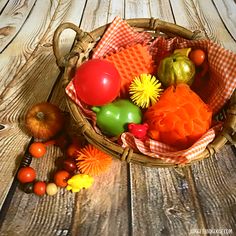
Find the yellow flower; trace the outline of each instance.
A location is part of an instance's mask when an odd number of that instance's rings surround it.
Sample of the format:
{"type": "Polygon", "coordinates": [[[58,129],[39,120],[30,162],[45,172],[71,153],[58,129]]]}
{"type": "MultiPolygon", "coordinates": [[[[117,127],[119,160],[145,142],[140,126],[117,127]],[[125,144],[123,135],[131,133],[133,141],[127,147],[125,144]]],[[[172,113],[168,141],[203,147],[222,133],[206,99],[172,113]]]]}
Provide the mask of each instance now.
{"type": "Polygon", "coordinates": [[[154,104],[158,101],[162,91],[161,84],[156,78],[156,77],[149,74],[142,74],[138,77],[135,77],[135,78],[132,82],[129,88],[130,97],[134,104],[135,104],[140,107],[145,108],[146,108],[154,104]]]}
{"type": "Polygon", "coordinates": [[[85,174],[77,174],[75,175],[67,181],[68,184],[66,188],[68,190],[72,190],[72,192],[78,192],[83,188],[87,189],[87,188],[91,187],[94,181],[93,177],[90,176],[85,174]]]}

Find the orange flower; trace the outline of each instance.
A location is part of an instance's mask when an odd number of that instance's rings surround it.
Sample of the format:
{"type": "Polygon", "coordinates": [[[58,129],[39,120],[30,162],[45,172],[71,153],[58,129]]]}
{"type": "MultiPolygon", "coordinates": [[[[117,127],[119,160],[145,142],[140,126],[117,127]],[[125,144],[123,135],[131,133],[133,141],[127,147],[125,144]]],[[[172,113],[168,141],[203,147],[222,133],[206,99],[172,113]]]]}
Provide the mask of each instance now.
{"type": "Polygon", "coordinates": [[[76,155],[77,165],[78,168],[81,173],[86,174],[93,176],[95,176],[101,173],[106,171],[111,164],[112,160],[110,156],[103,152],[98,149],[89,143],[88,145],[78,151],[77,151],[76,155]]]}

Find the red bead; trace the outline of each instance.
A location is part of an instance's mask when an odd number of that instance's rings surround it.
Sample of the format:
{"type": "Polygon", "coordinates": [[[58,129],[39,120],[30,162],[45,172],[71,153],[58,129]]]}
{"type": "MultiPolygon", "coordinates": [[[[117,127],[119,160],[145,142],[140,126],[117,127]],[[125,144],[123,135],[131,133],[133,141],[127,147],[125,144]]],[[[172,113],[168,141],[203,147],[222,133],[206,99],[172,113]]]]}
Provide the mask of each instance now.
{"type": "Polygon", "coordinates": [[[42,181],[39,181],[35,183],[33,189],[34,193],[39,196],[41,196],[45,194],[46,190],[46,183],[42,181]]]}
{"type": "Polygon", "coordinates": [[[54,176],[54,182],[57,186],[62,187],[66,187],[67,185],[67,181],[70,177],[70,173],[65,170],[59,170],[61,171],[57,171],[54,176]]]}
{"type": "Polygon", "coordinates": [[[34,181],[36,177],[36,173],[34,169],[30,167],[24,167],[20,168],[17,174],[17,179],[22,183],[27,183],[32,182],[34,181]]]}
{"type": "Polygon", "coordinates": [[[46,151],[46,147],[43,143],[37,142],[35,142],[31,144],[29,148],[29,152],[33,157],[38,158],[39,158],[45,155],[46,151]]]}
{"type": "Polygon", "coordinates": [[[76,165],[75,161],[74,160],[70,158],[71,159],[67,159],[63,161],[63,168],[67,171],[73,173],[75,172],[77,168],[76,165]]]}

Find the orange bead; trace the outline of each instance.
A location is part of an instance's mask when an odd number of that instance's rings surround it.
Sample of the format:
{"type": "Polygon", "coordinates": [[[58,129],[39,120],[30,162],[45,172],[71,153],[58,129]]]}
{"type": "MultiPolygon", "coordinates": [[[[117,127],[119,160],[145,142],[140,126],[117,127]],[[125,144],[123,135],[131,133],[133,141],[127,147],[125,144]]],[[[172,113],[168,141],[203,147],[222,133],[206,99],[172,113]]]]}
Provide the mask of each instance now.
{"type": "Polygon", "coordinates": [[[29,152],[33,157],[38,158],[42,157],[46,152],[46,147],[43,143],[37,142],[35,142],[31,144],[29,148],[29,152]]]}
{"type": "Polygon", "coordinates": [[[54,183],[58,186],[63,188],[67,186],[67,181],[70,177],[70,173],[64,170],[60,170],[56,172],[54,176],[54,183]]]}
{"type": "Polygon", "coordinates": [[[33,189],[34,193],[39,196],[41,196],[45,194],[46,190],[46,183],[42,181],[39,181],[35,183],[33,189]]]}

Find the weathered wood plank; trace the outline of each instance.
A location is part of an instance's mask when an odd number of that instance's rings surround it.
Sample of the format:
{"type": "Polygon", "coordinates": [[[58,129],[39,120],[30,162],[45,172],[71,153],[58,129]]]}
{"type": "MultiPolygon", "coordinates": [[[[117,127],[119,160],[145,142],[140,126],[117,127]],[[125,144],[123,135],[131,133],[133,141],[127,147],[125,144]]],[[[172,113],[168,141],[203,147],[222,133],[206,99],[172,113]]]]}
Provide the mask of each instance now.
{"type": "Polygon", "coordinates": [[[112,1],[100,0],[95,0],[93,1],[87,1],[86,8],[84,12],[83,18],[81,24],[81,29],[88,32],[94,29],[107,23],[109,17],[107,13],[108,13],[110,6],[110,2],[112,1]]]}
{"type": "MultiPolygon", "coordinates": [[[[38,102],[47,100],[50,92],[59,73],[52,50],[52,36],[55,29],[63,20],[74,20],[75,23],[79,23],[81,15],[79,17],[77,7],[82,14],[81,8],[85,2],[79,2],[76,6],[76,1],[62,1],[54,10],[54,12],[50,12],[50,5],[48,10],[45,10],[45,22],[49,21],[51,23],[45,25],[47,31],[41,30],[44,32],[40,41],[35,42],[40,44],[32,51],[30,56],[20,71],[12,75],[14,79],[8,84],[6,80],[6,87],[0,98],[0,122],[3,126],[7,126],[10,131],[8,132],[0,130],[0,134],[2,137],[0,141],[1,146],[8,142],[9,148],[1,149],[0,154],[3,162],[0,180],[1,187],[0,202],[0,207],[2,205],[17,169],[18,163],[15,163],[15,160],[22,151],[25,145],[28,141],[30,137],[26,135],[22,126],[25,112],[31,105],[38,102]],[[70,9],[70,14],[66,15],[69,9],[70,9]],[[15,147],[13,149],[9,147],[15,147]]],[[[32,14],[32,19],[35,18],[34,14],[39,14],[44,8],[37,7],[32,14]]],[[[12,60],[16,63],[13,66],[17,67],[18,61],[22,58],[17,56],[12,60]]],[[[69,44],[71,45],[73,39],[72,38],[65,41],[62,47],[69,44]]],[[[26,45],[21,44],[23,48],[26,45]]],[[[35,40],[34,36],[31,40],[35,40]]],[[[11,73],[15,73],[14,69],[11,73]]]]}
{"type": "Polygon", "coordinates": [[[150,0],[149,3],[150,12],[150,16],[157,18],[161,18],[161,19],[166,21],[169,22],[174,22],[174,19],[173,14],[171,8],[170,2],[169,1],[157,0],[150,0]]]}
{"type": "Polygon", "coordinates": [[[36,0],[30,0],[32,1],[27,0],[17,1],[16,2],[12,1],[7,5],[0,16],[0,53],[4,50],[11,41],[16,35],[19,31],[22,26],[30,13],[33,6],[35,4],[36,0]]]}
{"type": "Polygon", "coordinates": [[[125,15],[125,10],[124,3],[125,5],[125,0],[115,1],[116,0],[111,0],[109,4],[108,15],[108,17],[107,22],[111,22],[116,16],[124,17],[125,15]]]}
{"type": "Polygon", "coordinates": [[[156,169],[131,165],[131,171],[132,197],[131,201],[133,220],[133,235],[188,235],[191,228],[198,228],[196,215],[190,192],[188,183],[181,169],[177,172],[173,169],[156,169]]]}
{"type": "Polygon", "coordinates": [[[73,225],[72,230],[73,235],[129,235],[129,223],[130,219],[128,219],[129,205],[127,197],[127,172],[126,170],[127,164],[125,163],[122,164],[119,160],[114,160],[112,166],[108,172],[103,174],[96,178],[94,186],[90,189],[83,192],[77,195],[75,208],[73,225]]]}
{"type": "Polygon", "coordinates": [[[4,11],[2,10],[4,10],[6,6],[9,1],[10,0],[1,0],[0,3],[0,13],[4,11]]]}
{"type": "Polygon", "coordinates": [[[143,17],[147,16],[146,17],[150,16],[150,1],[148,0],[139,0],[135,1],[131,0],[126,0],[125,2],[126,6],[125,11],[125,18],[127,19],[132,18],[143,17]],[[141,6],[143,7],[140,7],[141,6]]]}
{"type": "Polygon", "coordinates": [[[32,55],[34,51],[37,51],[38,46],[40,42],[47,30],[50,23],[50,20],[56,9],[58,5],[57,1],[52,1],[52,5],[48,0],[47,2],[37,1],[33,9],[32,13],[26,21],[24,25],[20,30],[18,34],[13,40],[9,46],[0,54],[0,77],[5,79],[0,81],[0,93],[1,95],[9,84],[15,77],[24,67],[24,66],[32,55]],[[34,17],[34,12],[41,11],[43,12],[36,17],[34,17]]]}
{"type": "Polygon", "coordinates": [[[200,163],[192,165],[192,170],[194,175],[194,179],[198,191],[198,195],[200,200],[205,217],[208,229],[228,229],[231,234],[236,234],[236,171],[235,173],[236,165],[236,159],[235,154],[229,146],[225,146],[215,157],[202,161],[200,163]]]}
{"type": "Polygon", "coordinates": [[[222,19],[226,28],[235,40],[236,40],[236,34],[235,30],[236,26],[236,6],[235,1],[226,1],[228,0],[219,1],[213,0],[213,2],[217,9],[218,13],[222,19]]]}
{"type": "MultiPolygon", "coordinates": [[[[201,0],[197,1],[193,0],[189,0],[185,1],[181,0],[175,1],[176,0],[171,0],[171,3],[176,22],[176,23],[181,25],[191,30],[201,30],[209,39],[214,41],[235,52],[236,51],[235,46],[235,41],[228,32],[219,16],[217,11],[212,1],[207,1],[201,0]]],[[[231,11],[236,11],[236,6],[235,4],[231,11]]]]}
{"type": "MultiPolygon", "coordinates": [[[[235,193],[235,155],[229,147],[224,147],[221,152],[217,154],[215,158],[211,158],[200,162],[193,165],[191,169],[192,173],[192,179],[197,191],[197,197],[200,202],[200,206],[204,215],[204,219],[206,223],[206,227],[209,229],[231,229],[235,232],[235,193]]],[[[235,52],[235,42],[229,34],[221,20],[213,4],[209,1],[172,1],[173,11],[175,15],[176,23],[192,29],[202,29],[210,39],[222,44],[225,47],[235,52]]],[[[200,232],[204,233],[204,228],[199,228],[200,232]]]]}

